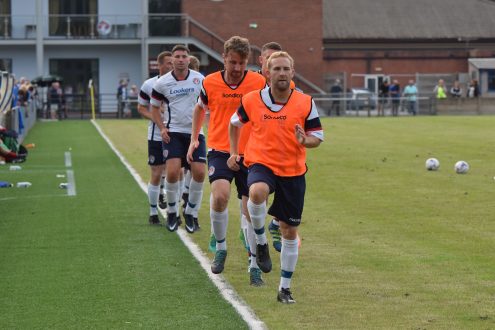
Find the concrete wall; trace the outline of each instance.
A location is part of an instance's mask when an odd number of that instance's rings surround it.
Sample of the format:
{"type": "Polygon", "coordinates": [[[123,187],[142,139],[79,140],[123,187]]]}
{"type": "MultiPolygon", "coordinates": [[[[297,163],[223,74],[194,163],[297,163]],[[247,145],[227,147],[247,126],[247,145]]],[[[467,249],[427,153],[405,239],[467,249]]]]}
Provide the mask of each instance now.
{"type": "Polygon", "coordinates": [[[0,58],[8,58],[12,59],[12,69],[17,79],[21,77],[34,78],[36,75],[36,54],[34,45],[18,45],[14,47],[10,46],[0,46],[0,58]]]}

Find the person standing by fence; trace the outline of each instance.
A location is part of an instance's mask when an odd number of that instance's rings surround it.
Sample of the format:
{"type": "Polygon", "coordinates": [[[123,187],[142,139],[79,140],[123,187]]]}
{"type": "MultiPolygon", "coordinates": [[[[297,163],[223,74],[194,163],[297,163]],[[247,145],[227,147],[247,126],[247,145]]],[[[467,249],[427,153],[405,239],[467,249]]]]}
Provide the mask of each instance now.
{"type": "Polygon", "coordinates": [[[409,80],[409,84],[405,87],[403,95],[406,98],[407,104],[408,113],[414,115],[417,113],[416,108],[417,94],[418,92],[414,80],[409,80]]]}

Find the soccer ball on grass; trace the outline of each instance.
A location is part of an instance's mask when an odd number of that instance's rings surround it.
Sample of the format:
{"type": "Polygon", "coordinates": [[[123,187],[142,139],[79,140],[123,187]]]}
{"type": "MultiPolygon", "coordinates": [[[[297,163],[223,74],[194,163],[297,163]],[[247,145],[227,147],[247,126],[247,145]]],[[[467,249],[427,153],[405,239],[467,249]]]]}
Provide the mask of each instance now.
{"type": "Polygon", "coordinates": [[[438,170],[438,169],[440,165],[439,161],[435,158],[430,158],[426,160],[425,165],[426,169],[430,171],[434,171],[438,170]]]}
{"type": "Polygon", "coordinates": [[[455,169],[456,173],[460,174],[464,174],[468,172],[469,168],[470,168],[468,163],[465,161],[461,161],[463,160],[456,162],[455,167],[455,169]]]}

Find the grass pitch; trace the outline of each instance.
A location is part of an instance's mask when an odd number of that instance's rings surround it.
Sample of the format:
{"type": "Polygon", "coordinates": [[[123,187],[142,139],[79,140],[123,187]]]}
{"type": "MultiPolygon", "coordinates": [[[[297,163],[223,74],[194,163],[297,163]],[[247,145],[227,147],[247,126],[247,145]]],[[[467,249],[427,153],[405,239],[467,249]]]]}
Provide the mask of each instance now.
{"type": "MultiPolygon", "coordinates": [[[[279,278],[278,254],[271,249],[274,271],[264,276],[267,285],[262,288],[250,288],[247,270],[247,256],[238,239],[239,226],[237,201],[231,200],[228,239],[229,254],[224,275],[270,329],[495,329],[494,191],[495,157],[491,141],[495,141],[495,117],[416,117],[412,118],[327,118],[323,120],[327,140],[317,149],[308,151],[307,195],[300,233],[302,245],[292,287],[297,303],[291,307],[278,304],[275,299],[279,278]],[[462,158],[472,166],[466,175],[454,174],[454,163],[462,158]],[[431,156],[440,160],[440,171],[427,172],[423,162],[431,156]]],[[[7,218],[2,214],[0,225],[0,275],[4,280],[0,282],[0,328],[66,327],[127,328],[238,328],[244,325],[219,296],[175,235],[146,224],[148,212],[146,197],[93,130],[85,122],[40,123],[27,139],[38,144],[29,161],[45,154],[37,141],[53,133],[46,125],[61,125],[71,131],[55,144],[59,154],[72,144],[78,196],[79,202],[69,202],[66,212],[60,212],[56,200],[37,198],[6,200],[6,193],[22,194],[35,191],[37,184],[27,190],[0,190],[0,203],[7,206],[7,218]],[[200,317],[188,321],[184,299],[192,293],[207,298],[193,307],[200,311],[200,317]],[[183,279],[198,271],[192,285],[183,279]],[[78,154],[85,139],[92,146],[78,154]],[[78,173],[84,169],[90,173],[81,181],[78,173]],[[218,303],[221,309],[203,310],[218,303]],[[94,170],[89,163],[100,163],[94,170]]],[[[145,179],[149,176],[146,160],[146,120],[121,121],[98,121],[112,141],[145,179]]],[[[203,229],[191,236],[206,252],[209,236],[208,187],[206,183],[200,219],[203,229]]],[[[15,174],[0,168],[2,178],[15,174]]],[[[42,162],[50,164],[51,155],[45,155],[42,162]]]]}

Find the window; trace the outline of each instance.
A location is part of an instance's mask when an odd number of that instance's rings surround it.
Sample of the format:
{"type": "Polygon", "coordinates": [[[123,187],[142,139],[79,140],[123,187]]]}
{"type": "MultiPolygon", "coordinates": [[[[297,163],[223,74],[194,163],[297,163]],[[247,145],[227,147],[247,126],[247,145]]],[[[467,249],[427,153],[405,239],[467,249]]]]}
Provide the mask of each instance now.
{"type": "Polygon", "coordinates": [[[95,30],[95,17],[97,13],[98,4],[97,0],[82,1],[78,0],[49,0],[49,15],[50,13],[49,30],[51,36],[84,37],[89,37],[95,30]]]}
{"type": "Polygon", "coordinates": [[[495,69],[489,69],[491,70],[487,70],[487,88],[488,92],[495,92],[495,69]]]}
{"type": "Polygon", "coordinates": [[[0,38],[7,38],[11,36],[11,1],[9,0],[0,0],[0,38]]]}
{"type": "Polygon", "coordinates": [[[149,36],[181,36],[181,19],[179,15],[181,12],[181,0],[170,0],[166,1],[160,0],[149,0],[149,36]],[[176,15],[163,15],[165,14],[178,14],[176,15]]]}
{"type": "Polygon", "coordinates": [[[6,71],[12,73],[12,59],[8,58],[2,58],[4,59],[0,59],[0,71],[6,71]]]}

